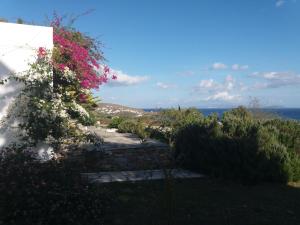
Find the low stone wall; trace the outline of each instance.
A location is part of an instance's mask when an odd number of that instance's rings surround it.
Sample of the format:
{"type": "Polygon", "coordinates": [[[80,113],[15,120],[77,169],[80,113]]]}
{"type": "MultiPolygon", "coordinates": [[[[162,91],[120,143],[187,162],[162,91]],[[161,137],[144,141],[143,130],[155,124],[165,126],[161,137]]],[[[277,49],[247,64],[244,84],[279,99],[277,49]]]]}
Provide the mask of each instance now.
{"type": "Polygon", "coordinates": [[[77,162],[81,162],[83,172],[113,171],[124,171],[135,170],[154,169],[158,169],[171,168],[173,165],[173,161],[171,155],[170,149],[165,147],[164,148],[152,147],[148,147],[146,148],[139,148],[117,149],[102,152],[96,151],[86,151],[86,149],[77,150],[77,155],[75,151],[70,151],[72,155],[67,156],[70,160],[71,158],[77,162]]]}

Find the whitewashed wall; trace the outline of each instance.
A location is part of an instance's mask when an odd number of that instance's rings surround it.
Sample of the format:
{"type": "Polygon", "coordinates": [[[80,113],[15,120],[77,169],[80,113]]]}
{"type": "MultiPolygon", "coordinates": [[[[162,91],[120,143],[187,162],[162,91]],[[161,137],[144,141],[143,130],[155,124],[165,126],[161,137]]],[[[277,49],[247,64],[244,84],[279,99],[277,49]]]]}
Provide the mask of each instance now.
{"type": "MultiPolygon", "coordinates": [[[[28,25],[6,23],[0,22],[0,80],[7,77],[12,73],[21,73],[28,69],[28,63],[36,61],[36,52],[39,47],[44,47],[51,50],[53,46],[53,30],[51,27],[47,27],[28,25]]],[[[22,87],[17,82],[10,81],[4,85],[0,85],[0,149],[17,140],[17,125],[18,121],[12,117],[8,119],[7,115],[15,97],[19,94],[22,87]]]]}

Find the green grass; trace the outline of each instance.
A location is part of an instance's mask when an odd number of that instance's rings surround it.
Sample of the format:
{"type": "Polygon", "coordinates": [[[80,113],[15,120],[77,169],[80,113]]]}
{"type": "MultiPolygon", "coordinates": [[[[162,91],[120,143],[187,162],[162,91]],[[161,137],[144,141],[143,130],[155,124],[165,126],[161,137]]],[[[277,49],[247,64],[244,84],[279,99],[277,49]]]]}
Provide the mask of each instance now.
{"type": "Polygon", "coordinates": [[[161,181],[136,183],[117,183],[105,185],[109,187],[115,199],[110,210],[106,211],[105,219],[106,224],[139,225],[153,224],[192,225],[196,224],[215,225],[219,224],[232,225],[293,225],[300,224],[300,188],[276,184],[263,184],[255,186],[244,186],[239,184],[209,179],[194,179],[192,180],[180,180],[167,184],[161,181]]]}

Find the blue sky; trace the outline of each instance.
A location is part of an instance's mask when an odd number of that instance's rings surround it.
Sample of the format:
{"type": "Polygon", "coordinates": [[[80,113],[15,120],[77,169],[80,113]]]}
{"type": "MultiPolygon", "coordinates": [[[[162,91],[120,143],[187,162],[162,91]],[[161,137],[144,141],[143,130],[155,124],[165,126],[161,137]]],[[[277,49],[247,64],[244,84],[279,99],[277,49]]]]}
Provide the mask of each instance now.
{"type": "Polygon", "coordinates": [[[46,15],[51,16],[54,10],[61,14],[71,14],[76,15],[91,9],[95,10],[88,15],[81,17],[75,24],[76,28],[94,37],[98,37],[105,46],[103,50],[108,60],[107,64],[118,74],[118,80],[102,87],[94,94],[101,97],[104,102],[112,102],[141,108],[186,106],[205,107],[230,107],[240,105],[248,105],[251,98],[258,98],[262,106],[300,107],[300,0],[172,0],[96,0],[92,1],[74,0],[47,1],[33,0],[1,0],[0,17],[4,17],[13,22],[19,17],[40,24],[44,24],[46,15]]]}

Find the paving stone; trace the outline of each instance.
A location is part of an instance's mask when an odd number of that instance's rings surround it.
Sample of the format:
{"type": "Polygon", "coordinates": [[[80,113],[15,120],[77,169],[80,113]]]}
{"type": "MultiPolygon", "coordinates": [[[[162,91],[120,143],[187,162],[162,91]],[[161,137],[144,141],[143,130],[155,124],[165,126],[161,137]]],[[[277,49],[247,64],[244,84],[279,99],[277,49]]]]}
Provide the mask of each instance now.
{"type": "Polygon", "coordinates": [[[114,129],[109,129],[98,127],[91,126],[87,128],[87,129],[92,132],[96,133],[99,137],[103,138],[104,142],[101,147],[106,151],[118,149],[129,149],[144,148],[159,147],[164,148],[168,147],[168,145],[159,141],[151,139],[146,139],[146,141],[142,143],[141,144],[140,138],[137,137],[137,135],[128,133],[119,133],[114,129]]]}
{"type": "MultiPolygon", "coordinates": [[[[166,171],[160,170],[141,170],[139,171],[113,171],[109,172],[89,173],[83,173],[81,174],[83,178],[84,179],[91,183],[103,183],[118,182],[135,181],[156,180],[165,179],[165,173],[166,171]]],[[[173,178],[179,178],[183,179],[194,178],[202,178],[206,177],[204,175],[185,170],[181,169],[175,169],[171,170],[166,170],[168,174],[169,172],[173,178]]]]}

